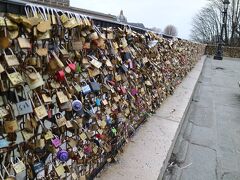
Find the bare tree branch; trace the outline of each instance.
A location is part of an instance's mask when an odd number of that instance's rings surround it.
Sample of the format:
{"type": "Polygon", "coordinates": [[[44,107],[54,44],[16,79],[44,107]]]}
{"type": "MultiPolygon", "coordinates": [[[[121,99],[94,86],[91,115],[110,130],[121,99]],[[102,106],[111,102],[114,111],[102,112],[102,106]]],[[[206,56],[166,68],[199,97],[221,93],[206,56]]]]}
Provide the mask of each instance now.
{"type": "MultiPolygon", "coordinates": [[[[218,40],[220,35],[222,23],[223,0],[208,0],[209,4],[205,7],[202,8],[199,12],[193,19],[193,25],[191,37],[193,40],[206,43],[216,43],[218,40]]],[[[224,39],[225,42],[232,46],[238,46],[240,45],[239,41],[240,37],[240,0],[230,0],[230,3],[228,11],[227,21],[226,34],[224,34],[225,38],[224,39]]]]}
{"type": "Polygon", "coordinates": [[[164,30],[164,34],[172,36],[177,36],[178,32],[177,33],[177,28],[173,25],[170,25],[166,26],[164,30]]]}

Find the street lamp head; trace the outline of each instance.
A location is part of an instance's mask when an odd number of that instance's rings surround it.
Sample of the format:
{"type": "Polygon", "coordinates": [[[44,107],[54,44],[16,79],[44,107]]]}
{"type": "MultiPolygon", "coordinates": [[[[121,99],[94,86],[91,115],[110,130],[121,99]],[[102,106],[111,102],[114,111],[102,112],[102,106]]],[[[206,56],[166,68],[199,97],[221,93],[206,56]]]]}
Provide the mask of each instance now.
{"type": "Polygon", "coordinates": [[[227,11],[228,7],[228,6],[230,3],[230,1],[229,0],[225,0],[223,1],[224,7],[224,11],[227,11]]]}

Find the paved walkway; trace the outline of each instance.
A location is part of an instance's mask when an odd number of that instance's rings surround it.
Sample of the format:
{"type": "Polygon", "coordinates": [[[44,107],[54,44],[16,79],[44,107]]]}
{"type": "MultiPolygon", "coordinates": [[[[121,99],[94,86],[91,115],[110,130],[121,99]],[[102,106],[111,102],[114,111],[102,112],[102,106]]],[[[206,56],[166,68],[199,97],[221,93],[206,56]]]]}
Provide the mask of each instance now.
{"type": "Polygon", "coordinates": [[[165,179],[176,180],[240,180],[240,89],[238,86],[238,82],[240,79],[240,60],[228,59],[225,58],[223,61],[217,61],[208,58],[205,63],[204,67],[194,94],[192,103],[190,105],[184,124],[174,148],[170,163],[172,164],[165,173],[165,179]],[[167,175],[169,171],[172,175],[167,175]]]}

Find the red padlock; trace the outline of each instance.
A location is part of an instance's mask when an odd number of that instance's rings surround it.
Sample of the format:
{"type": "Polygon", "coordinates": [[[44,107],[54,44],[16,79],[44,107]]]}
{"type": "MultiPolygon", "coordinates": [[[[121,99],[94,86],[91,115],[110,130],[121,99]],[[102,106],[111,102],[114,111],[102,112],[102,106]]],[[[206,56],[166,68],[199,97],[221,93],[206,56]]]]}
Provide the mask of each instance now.
{"type": "Polygon", "coordinates": [[[59,81],[64,81],[65,79],[65,74],[64,70],[59,70],[56,74],[56,80],[59,81]]]}
{"type": "Polygon", "coordinates": [[[74,63],[69,59],[67,61],[68,66],[71,70],[71,71],[75,72],[76,70],[76,64],[74,63]]]}
{"type": "Polygon", "coordinates": [[[127,92],[125,86],[120,86],[120,90],[121,94],[126,94],[127,92]]]}

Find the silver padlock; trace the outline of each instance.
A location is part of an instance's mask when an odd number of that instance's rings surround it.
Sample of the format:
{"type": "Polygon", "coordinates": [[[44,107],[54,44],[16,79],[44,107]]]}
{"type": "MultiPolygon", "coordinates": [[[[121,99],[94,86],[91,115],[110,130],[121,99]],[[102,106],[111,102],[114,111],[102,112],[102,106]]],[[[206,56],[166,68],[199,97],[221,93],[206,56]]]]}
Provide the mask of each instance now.
{"type": "Polygon", "coordinates": [[[23,115],[28,114],[33,112],[32,103],[31,105],[31,101],[32,100],[28,99],[28,97],[25,90],[24,86],[22,86],[23,92],[23,93],[25,96],[26,100],[20,101],[19,100],[19,99],[16,88],[15,91],[14,89],[17,102],[16,105],[18,111],[18,115],[23,115]]]}

